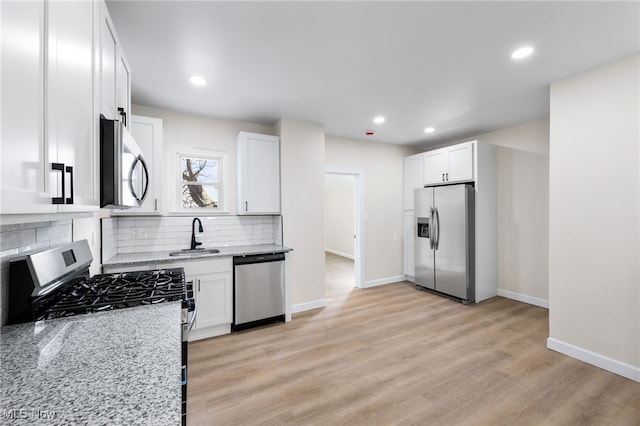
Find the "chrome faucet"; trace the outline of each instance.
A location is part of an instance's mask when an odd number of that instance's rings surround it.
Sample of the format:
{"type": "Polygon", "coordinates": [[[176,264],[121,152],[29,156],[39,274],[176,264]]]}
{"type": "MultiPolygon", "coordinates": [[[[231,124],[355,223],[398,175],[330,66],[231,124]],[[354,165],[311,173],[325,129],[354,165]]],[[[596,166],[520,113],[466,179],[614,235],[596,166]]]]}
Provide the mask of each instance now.
{"type": "Polygon", "coordinates": [[[202,224],[199,218],[194,218],[192,224],[192,229],[191,244],[190,248],[191,250],[195,250],[198,246],[204,244],[201,242],[197,242],[195,236],[195,225],[197,220],[199,227],[198,231],[202,234],[203,230],[202,224]]]}

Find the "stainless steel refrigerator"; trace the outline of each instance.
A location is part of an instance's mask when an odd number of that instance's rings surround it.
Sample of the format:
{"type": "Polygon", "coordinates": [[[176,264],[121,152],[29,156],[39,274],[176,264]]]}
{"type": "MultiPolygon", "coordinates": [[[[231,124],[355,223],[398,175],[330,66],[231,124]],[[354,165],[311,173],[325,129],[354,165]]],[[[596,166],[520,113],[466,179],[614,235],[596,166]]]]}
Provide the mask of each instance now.
{"type": "Polygon", "coordinates": [[[458,299],[464,303],[475,302],[475,231],[474,227],[475,221],[475,192],[471,183],[450,185],[414,189],[415,237],[415,280],[419,289],[425,289],[458,299]]]}

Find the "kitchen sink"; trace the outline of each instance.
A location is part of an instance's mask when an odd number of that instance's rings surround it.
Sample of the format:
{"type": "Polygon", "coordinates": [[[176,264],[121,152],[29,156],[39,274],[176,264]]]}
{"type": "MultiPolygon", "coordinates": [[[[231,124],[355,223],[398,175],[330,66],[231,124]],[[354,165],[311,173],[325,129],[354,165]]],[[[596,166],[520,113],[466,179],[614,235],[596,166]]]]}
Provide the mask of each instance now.
{"type": "Polygon", "coordinates": [[[171,252],[170,251],[169,256],[189,256],[201,254],[213,254],[218,253],[221,251],[219,249],[213,248],[206,249],[204,248],[197,248],[195,249],[185,249],[178,251],[171,252]]]}

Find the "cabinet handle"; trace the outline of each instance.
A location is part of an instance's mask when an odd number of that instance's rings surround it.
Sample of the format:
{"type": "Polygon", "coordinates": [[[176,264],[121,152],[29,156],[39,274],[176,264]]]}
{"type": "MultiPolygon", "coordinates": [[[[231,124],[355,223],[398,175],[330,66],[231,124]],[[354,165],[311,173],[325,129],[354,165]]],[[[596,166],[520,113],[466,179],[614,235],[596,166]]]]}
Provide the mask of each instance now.
{"type": "Polygon", "coordinates": [[[64,204],[65,202],[65,175],[64,164],[62,163],[52,163],[52,170],[61,172],[62,193],[62,197],[52,197],[52,204],[64,204]]]}
{"type": "Polygon", "coordinates": [[[446,173],[446,181],[449,181],[448,173],[446,173]]]}
{"type": "Polygon", "coordinates": [[[442,181],[445,181],[445,175],[443,172],[442,177],[442,181]]]}
{"type": "Polygon", "coordinates": [[[248,201],[245,201],[245,212],[249,211],[248,210],[248,201]]]}
{"type": "Polygon", "coordinates": [[[124,108],[122,107],[118,107],[117,109],[118,111],[122,117],[122,121],[125,127],[127,126],[127,113],[126,113],[124,108]]]}
{"type": "Polygon", "coordinates": [[[200,292],[200,279],[198,279],[198,292],[200,292]]]}
{"type": "Polygon", "coordinates": [[[74,192],[73,188],[74,184],[73,179],[73,166],[67,166],[63,163],[52,163],[52,170],[59,171],[61,172],[61,177],[62,195],[59,197],[52,197],[52,204],[74,204],[74,192]],[[66,177],[65,177],[68,172],[70,175],[70,197],[66,197],[66,177]]]}
{"type": "Polygon", "coordinates": [[[158,200],[157,197],[154,201],[154,210],[156,210],[157,212],[158,208],[158,200]]]}
{"type": "MultiPolygon", "coordinates": [[[[73,171],[73,167],[71,166],[66,166],[65,169],[66,173],[70,173],[70,197],[66,199],[66,204],[74,204],[74,184],[73,171]]],[[[63,186],[64,184],[64,179],[63,181],[63,186]]],[[[64,197],[64,192],[63,195],[64,197]]]]}

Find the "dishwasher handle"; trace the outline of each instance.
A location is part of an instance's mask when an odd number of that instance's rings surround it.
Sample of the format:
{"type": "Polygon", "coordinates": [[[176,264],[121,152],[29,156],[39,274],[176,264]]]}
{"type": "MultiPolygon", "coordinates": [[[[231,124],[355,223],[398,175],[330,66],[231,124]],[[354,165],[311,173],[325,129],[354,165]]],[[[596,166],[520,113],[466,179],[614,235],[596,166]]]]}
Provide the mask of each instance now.
{"type": "Polygon", "coordinates": [[[233,257],[233,265],[241,265],[261,263],[269,262],[284,261],[285,259],[285,253],[270,253],[268,254],[251,255],[243,256],[237,256],[233,257]]]}

